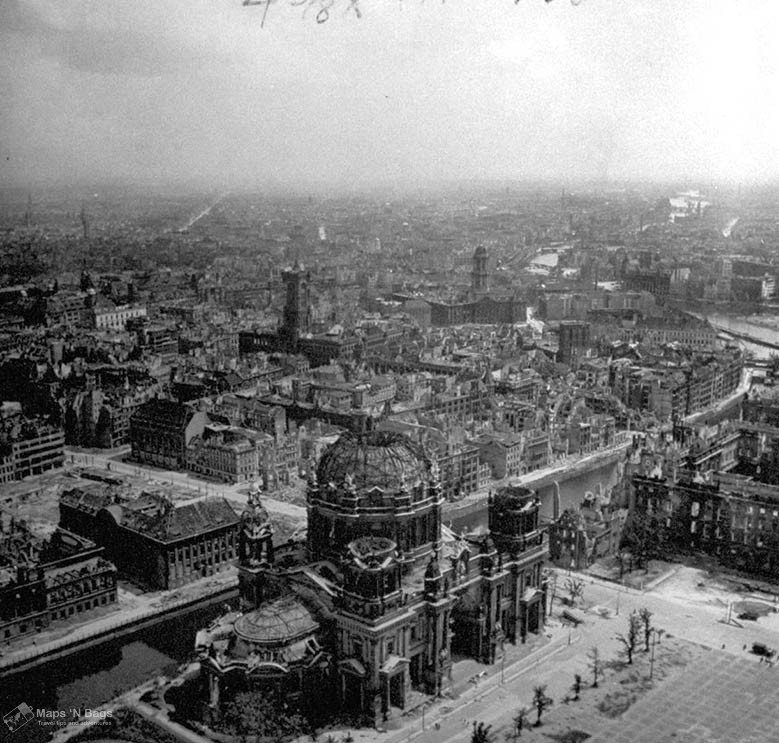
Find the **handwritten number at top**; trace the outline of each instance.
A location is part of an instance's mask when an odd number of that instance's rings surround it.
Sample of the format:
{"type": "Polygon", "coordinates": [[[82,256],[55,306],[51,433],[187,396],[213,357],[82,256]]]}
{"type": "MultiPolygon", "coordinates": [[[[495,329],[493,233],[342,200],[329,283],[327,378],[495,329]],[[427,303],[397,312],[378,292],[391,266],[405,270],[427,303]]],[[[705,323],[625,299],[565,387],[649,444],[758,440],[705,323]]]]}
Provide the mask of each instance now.
{"type": "MultiPolygon", "coordinates": [[[[318,7],[315,17],[316,24],[322,24],[330,20],[330,11],[337,0],[285,0],[290,7],[304,7],[303,15],[304,19],[309,9],[318,7]]],[[[243,6],[263,6],[263,12],[260,26],[264,28],[270,5],[282,0],[243,0],[243,6]]],[[[362,19],[362,12],[360,6],[360,0],[346,0],[348,4],[345,13],[352,11],[358,19],[362,19]]],[[[572,6],[577,7],[582,4],[583,0],[569,0],[572,6]]],[[[519,5],[520,0],[514,0],[514,5],[519,5]]],[[[548,4],[554,0],[544,0],[548,4]]]]}

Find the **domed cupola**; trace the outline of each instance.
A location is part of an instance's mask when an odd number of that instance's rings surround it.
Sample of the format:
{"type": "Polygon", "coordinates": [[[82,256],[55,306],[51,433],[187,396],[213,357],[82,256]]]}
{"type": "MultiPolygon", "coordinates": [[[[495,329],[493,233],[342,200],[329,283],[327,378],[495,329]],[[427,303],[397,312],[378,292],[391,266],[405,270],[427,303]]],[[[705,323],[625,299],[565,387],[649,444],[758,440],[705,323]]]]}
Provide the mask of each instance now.
{"type": "Polygon", "coordinates": [[[230,695],[243,686],[282,694],[286,700],[297,703],[307,696],[327,694],[323,690],[329,656],[319,643],[320,624],[305,605],[293,596],[284,596],[264,604],[256,610],[243,614],[233,612],[225,615],[211,624],[208,629],[199,631],[196,642],[201,666],[209,678],[210,701],[214,716],[218,716],[221,692],[225,691],[230,695]]]}
{"type": "Polygon", "coordinates": [[[489,534],[500,552],[516,555],[543,543],[543,534],[539,527],[539,512],[540,504],[537,495],[533,490],[520,486],[509,485],[498,490],[495,494],[490,496],[488,508],[489,534]]]}
{"type": "Polygon", "coordinates": [[[407,562],[414,563],[429,556],[434,542],[440,538],[441,489],[436,469],[421,446],[402,434],[382,431],[372,431],[364,434],[346,433],[324,451],[308,489],[308,546],[313,558],[337,561],[351,543],[361,537],[381,537],[393,541],[407,562]]]}

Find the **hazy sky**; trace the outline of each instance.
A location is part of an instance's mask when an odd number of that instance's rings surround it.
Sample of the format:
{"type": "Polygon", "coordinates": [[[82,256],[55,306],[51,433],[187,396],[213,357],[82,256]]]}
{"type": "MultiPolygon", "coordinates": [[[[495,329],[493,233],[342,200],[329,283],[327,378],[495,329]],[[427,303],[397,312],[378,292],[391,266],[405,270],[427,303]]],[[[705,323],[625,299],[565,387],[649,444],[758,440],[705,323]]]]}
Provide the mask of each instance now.
{"type": "Polygon", "coordinates": [[[0,184],[71,183],[111,180],[197,181],[222,187],[275,183],[407,183],[464,178],[629,178],[764,179],[779,176],[779,1],[771,0],[584,0],[575,8],[569,0],[359,0],[362,17],[358,20],[348,0],[311,0],[305,17],[299,0],[276,0],[261,29],[262,7],[242,7],[238,0],[0,0],[0,184]],[[323,3],[332,5],[327,23],[318,24],[314,16],[323,3]]]}

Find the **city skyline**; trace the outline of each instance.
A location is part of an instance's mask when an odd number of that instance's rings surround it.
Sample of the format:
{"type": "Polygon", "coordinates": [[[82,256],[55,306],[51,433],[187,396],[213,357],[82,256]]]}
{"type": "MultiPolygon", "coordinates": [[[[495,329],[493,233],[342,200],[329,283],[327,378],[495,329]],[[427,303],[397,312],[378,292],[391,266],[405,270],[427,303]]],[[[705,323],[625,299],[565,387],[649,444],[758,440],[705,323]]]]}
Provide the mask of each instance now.
{"type": "Polygon", "coordinates": [[[745,13],[733,3],[632,2],[629,7],[614,1],[496,3],[490,7],[414,2],[360,6],[359,19],[352,3],[333,4],[326,23],[317,23],[318,4],[304,11],[281,2],[252,8],[226,2],[103,4],[80,1],[63,6],[43,1],[5,4],[0,11],[3,65],[0,81],[10,103],[0,115],[0,183],[6,186],[33,187],[95,182],[182,184],[220,188],[416,186],[443,182],[664,180],[747,183],[774,179],[779,172],[779,147],[771,133],[779,124],[779,55],[768,42],[779,28],[779,11],[760,1],[745,13]]]}

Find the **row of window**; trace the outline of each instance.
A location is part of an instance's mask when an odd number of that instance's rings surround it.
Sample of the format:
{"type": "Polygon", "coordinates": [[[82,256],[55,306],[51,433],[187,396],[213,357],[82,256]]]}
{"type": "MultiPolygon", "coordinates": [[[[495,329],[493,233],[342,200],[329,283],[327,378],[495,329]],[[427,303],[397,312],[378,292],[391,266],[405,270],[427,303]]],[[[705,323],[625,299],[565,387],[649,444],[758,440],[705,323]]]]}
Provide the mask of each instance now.
{"type": "Polygon", "coordinates": [[[235,532],[231,531],[213,539],[179,547],[168,552],[168,560],[170,564],[182,563],[186,566],[191,566],[195,561],[205,557],[213,557],[216,562],[232,559],[236,556],[237,537],[235,532]]]}
{"type": "Polygon", "coordinates": [[[85,595],[100,589],[113,586],[115,583],[115,579],[113,575],[105,575],[94,578],[63,585],[48,591],[49,604],[52,605],[64,602],[76,596],[85,595]]]}
{"type": "MultiPolygon", "coordinates": [[[[104,606],[116,600],[116,593],[111,593],[110,595],[106,594],[51,612],[50,617],[51,621],[62,620],[66,620],[75,614],[84,612],[100,606],[104,606]]],[[[18,630],[17,635],[21,635],[25,634],[34,627],[37,632],[44,627],[44,619],[40,618],[36,618],[33,625],[28,622],[23,622],[18,625],[18,630]]],[[[4,628],[4,639],[8,640],[12,635],[12,628],[4,628]]]]}

